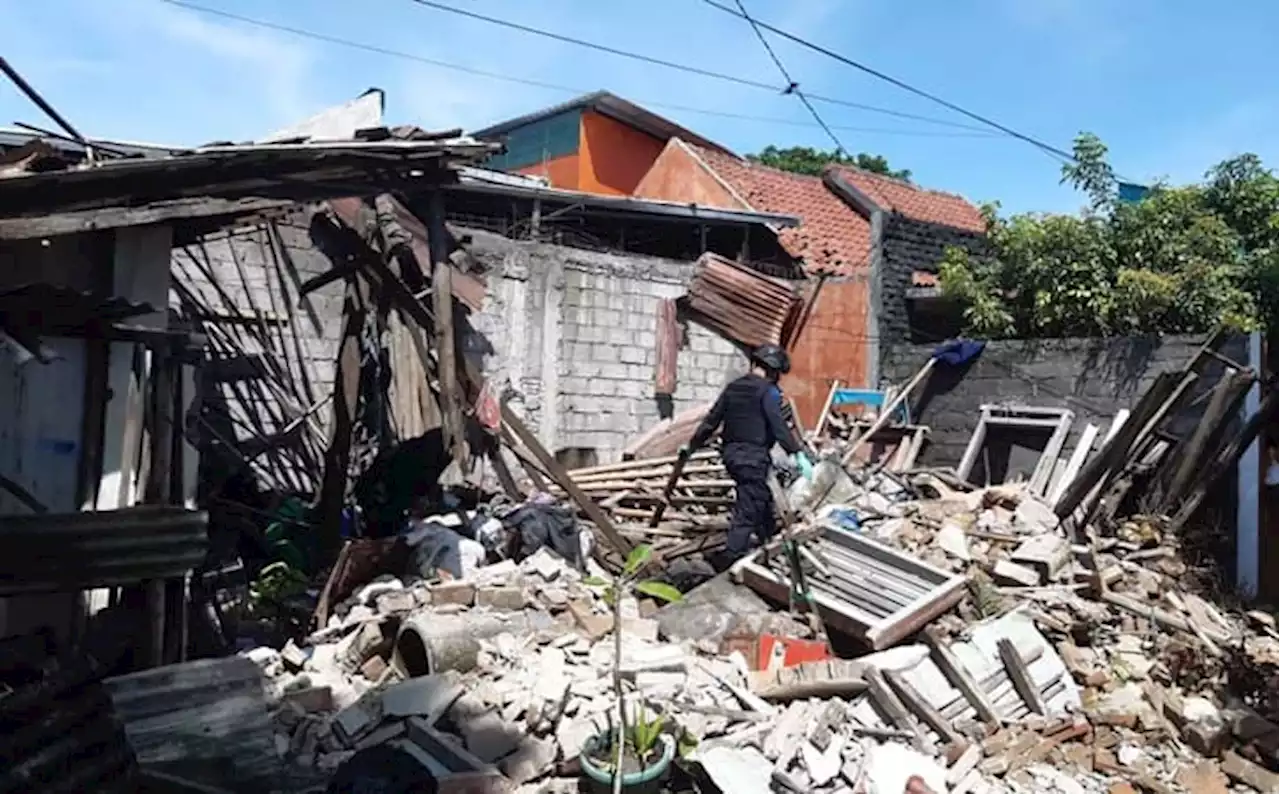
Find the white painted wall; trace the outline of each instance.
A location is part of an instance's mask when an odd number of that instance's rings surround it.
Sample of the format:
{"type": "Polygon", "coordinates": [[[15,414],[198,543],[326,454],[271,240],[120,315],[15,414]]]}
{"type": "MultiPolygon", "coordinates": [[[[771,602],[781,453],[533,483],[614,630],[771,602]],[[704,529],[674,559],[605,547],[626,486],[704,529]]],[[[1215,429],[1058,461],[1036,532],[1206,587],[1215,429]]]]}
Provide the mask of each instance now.
{"type": "MultiPolygon", "coordinates": [[[[75,512],[78,508],[76,496],[85,372],[85,343],[79,340],[47,339],[45,344],[61,357],[47,365],[33,359],[20,366],[9,351],[0,352],[0,472],[26,489],[52,512],[75,512]]],[[[53,626],[61,641],[67,641],[75,615],[75,594],[58,594],[0,599],[0,636],[31,632],[43,625],[53,626]]],[[[0,490],[0,514],[30,514],[29,510],[6,492],[0,490]]]]}

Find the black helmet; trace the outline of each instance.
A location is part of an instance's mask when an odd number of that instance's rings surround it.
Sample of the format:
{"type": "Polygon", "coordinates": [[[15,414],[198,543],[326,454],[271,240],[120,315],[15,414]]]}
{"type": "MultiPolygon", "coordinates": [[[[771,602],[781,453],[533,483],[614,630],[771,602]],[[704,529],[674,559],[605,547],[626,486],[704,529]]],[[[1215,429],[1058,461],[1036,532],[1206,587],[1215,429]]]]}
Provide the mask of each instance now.
{"type": "Polygon", "coordinates": [[[751,355],[751,361],[763,367],[767,370],[783,374],[789,373],[790,367],[790,361],[787,352],[777,345],[773,344],[765,344],[756,348],[751,355]]]}

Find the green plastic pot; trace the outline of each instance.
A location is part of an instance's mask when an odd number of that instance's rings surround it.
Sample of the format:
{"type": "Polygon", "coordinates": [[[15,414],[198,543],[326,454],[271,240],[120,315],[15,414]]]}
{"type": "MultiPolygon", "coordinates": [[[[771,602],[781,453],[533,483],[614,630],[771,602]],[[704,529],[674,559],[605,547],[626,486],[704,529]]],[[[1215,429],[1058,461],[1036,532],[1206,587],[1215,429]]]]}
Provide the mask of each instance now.
{"type": "MultiPolygon", "coordinates": [[[[665,778],[676,752],[676,742],[671,735],[664,733],[657,738],[662,748],[660,757],[647,767],[639,771],[623,775],[622,786],[624,790],[638,791],[650,788],[657,789],[656,784],[665,778]]],[[[610,746],[611,732],[593,736],[585,742],[580,754],[580,764],[588,779],[601,786],[612,786],[614,773],[597,765],[592,756],[602,748],[610,746]]]]}

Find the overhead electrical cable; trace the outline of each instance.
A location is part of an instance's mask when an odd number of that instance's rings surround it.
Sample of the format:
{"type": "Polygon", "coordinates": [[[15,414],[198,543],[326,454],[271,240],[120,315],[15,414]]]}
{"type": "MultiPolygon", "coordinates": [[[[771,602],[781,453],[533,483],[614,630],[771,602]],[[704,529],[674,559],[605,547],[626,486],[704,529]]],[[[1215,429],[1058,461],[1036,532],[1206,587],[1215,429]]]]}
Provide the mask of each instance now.
{"type": "MultiPolygon", "coordinates": [[[[785,93],[786,87],[672,61],[586,40],[504,19],[450,6],[433,0],[409,0],[417,5],[537,36],[645,63],[766,91],[775,94],[785,93]]],[[[813,94],[808,94],[809,99],[902,118],[970,130],[986,131],[986,128],[955,121],[905,112],[846,100],[813,94]]]]}
{"type": "MultiPolygon", "coordinates": [[[[588,94],[593,90],[494,72],[345,38],[297,27],[250,17],[181,0],[160,0],[170,5],[252,26],[348,48],[500,81],[572,94],[588,94]]],[[[663,102],[645,100],[640,103],[646,106],[731,119],[781,125],[813,127],[811,123],[792,119],[744,114],[663,102]]],[[[996,138],[996,134],[977,128],[962,127],[959,131],[899,129],[838,125],[831,125],[835,129],[872,134],[933,137],[976,138],[996,138]]]]}
{"type": "Polygon", "coordinates": [[[734,0],[737,6],[751,26],[754,33],[781,74],[788,84],[784,93],[792,94],[798,97],[818,125],[822,128],[835,144],[837,157],[842,153],[850,154],[839,138],[818,112],[800,88],[799,83],[795,81],[758,26],[747,12],[742,0],[734,0]]]}

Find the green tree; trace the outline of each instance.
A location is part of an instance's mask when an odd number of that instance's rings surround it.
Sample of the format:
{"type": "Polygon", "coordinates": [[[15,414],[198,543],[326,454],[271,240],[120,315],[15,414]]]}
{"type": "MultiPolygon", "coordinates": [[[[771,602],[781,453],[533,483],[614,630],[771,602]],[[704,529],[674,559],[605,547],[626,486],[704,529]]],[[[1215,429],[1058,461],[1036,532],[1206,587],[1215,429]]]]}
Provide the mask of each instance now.
{"type": "Polygon", "coordinates": [[[839,150],[824,150],[800,146],[781,148],[771,145],[754,155],[748,155],[747,159],[768,166],[791,172],[814,176],[819,176],[827,165],[846,165],[909,182],[912,172],[904,169],[894,170],[883,156],[864,153],[850,155],[839,150]]]}
{"type": "Polygon", "coordinates": [[[1116,175],[1107,161],[1107,148],[1097,137],[1086,133],[1075,139],[1075,161],[1063,167],[1063,179],[1089,197],[1088,207],[1078,215],[1028,213],[1001,219],[994,205],[986,209],[991,255],[977,258],[959,249],[948,249],[939,268],[942,291],[962,304],[968,332],[988,338],[1090,336],[1136,333],[1203,333],[1222,323],[1239,330],[1275,327],[1277,310],[1278,179],[1252,154],[1223,162],[1208,171],[1203,183],[1179,187],[1157,184],[1139,202],[1119,202],[1116,175]]]}

